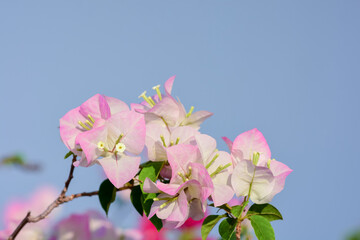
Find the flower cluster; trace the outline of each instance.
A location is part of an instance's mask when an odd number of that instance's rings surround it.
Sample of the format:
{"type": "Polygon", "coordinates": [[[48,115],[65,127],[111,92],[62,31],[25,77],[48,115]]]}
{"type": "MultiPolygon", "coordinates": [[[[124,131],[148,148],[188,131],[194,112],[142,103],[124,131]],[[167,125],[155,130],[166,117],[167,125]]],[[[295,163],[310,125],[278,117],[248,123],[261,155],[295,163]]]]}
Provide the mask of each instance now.
{"type": "Polygon", "coordinates": [[[174,77],[171,77],[164,85],[164,94],[160,90],[160,85],[154,87],[154,96],[148,96],[145,91],[139,97],[144,100],[140,103],[133,103],[129,106],[125,103],[117,99],[97,94],[78,107],[68,112],[60,121],[60,132],[62,140],[71,152],[81,158],[74,165],[86,167],[96,164],[101,165],[109,181],[118,189],[134,179],[141,183],[141,189],[144,194],[155,194],[148,217],[152,218],[156,215],[166,228],[177,228],[183,225],[187,219],[191,218],[195,220],[203,219],[209,202],[213,202],[213,206],[220,207],[226,205],[236,196],[244,198],[258,204],[269,203],[275,195],[283,189],[286,178],[292,170],[284,164],[272,159],[269,147],[262,133],[256,129],[251,130],[241,134],[233,141],[225,137],[223,139],[229,147],[229,152],[218,150],[216,140],[210,136],[199,132],[201,123],[213,114],[207,111],[200,111],[194,112],[194,106],[187,112],[181,102],[171,95],[174,77]],[[144,149],[150,163],[162,163],[156,179],[146,178],[142,181],[136,178],[143,169],[140,163],[140,154],[144,149]]]}

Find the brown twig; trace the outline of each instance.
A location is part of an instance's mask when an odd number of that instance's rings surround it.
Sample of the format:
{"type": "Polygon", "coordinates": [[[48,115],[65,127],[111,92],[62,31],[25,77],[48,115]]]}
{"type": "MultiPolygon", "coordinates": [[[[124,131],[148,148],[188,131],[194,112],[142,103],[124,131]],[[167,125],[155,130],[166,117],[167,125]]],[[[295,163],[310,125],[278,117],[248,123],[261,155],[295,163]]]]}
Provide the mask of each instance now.
{"type": "Polygon", "coordinates": [[[237,240],[241,240],[241,221],[237,224],[236,229],[236,238],[237,240]]]}
{"type": "MultiPolygon", "coordinates": [[[[68,178],[65,183],[65,185],[63,189],[57,199],[56,199],[48,206],[44,212],[37,216],[33,217],[32,217],[30,212],[27,213],[27,214],[14,231],[9,237],[8,240],[14,240],[19,233],[22,229],[27,223],[34,223],[39,221],[45,218],[56,208],[60,205],[67,202],[71,201],[74,199],[82,197],[90,197],[96,195],[98,195],[99,191],[85,192],[79,193],[66,196],[66,193],[73,177],[74,168],[73,164],[76,160],[76,156],[74,155],[71,166],[68,178]]],[[[135,186],[131,185],[127,185],[116,190],[120,191],[128,189],[131,189],[135,186]]]]}

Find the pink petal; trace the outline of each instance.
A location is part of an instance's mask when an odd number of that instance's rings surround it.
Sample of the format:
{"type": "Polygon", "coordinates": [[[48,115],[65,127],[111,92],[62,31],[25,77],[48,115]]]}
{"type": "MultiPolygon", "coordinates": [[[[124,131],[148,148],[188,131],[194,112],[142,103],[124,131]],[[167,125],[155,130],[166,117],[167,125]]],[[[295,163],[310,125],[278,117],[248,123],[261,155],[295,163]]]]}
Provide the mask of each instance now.
{"type": "Polygon", "coordinates": [[[194,128],[199,129],[201,124],[208,118],[212,116],[213,114],[213,113],[206,111],[196,111],[198,112],[192,113],[188,118],[184,118],[186,119],[181,123],[184,125],[190,126],[194,128]]]}
{"type": "Polygon", "coordinates": [[[160,135],[164,136],[166,146],[170,144],[170,134],[167,128],[158,124],[150,123],[146,125],[146,137],[145,146],[147,147],[149,160],[154,161],[162,161],[167,160],[167,158],[166,151],[164,147],[160,135]]]}
{"type": "MultiPolygon", "coordinates": [[[[175,201],[170,203],[169,203],[162,208],[159,207],[156,213],[157,216],[161,219],[165,219],[169,217],[173,212],[175,207],[177,207],[177,201],[175,201]]],[[[152,204],[156,207],[159,205],[160,206],[167,201],[156,201],[152,204]]],[[[170,197],[166,194],[161,194],[157,197],[159,198],[170,197]]]]}
{"type": "Polygon", "coordinates": [[[293,170],[288,167],[284,164],[275,160],[272,160],[270,164],[270,168],[273,173],[275,177],[275,183],[274,187],[270,193],[263,199],[263,201],[268,202],[270,202],[274,196],[283,190],[285,184],[285,180],[286,178],[293,170]]]}
{"type": "Polygon", "coordinates": [[[196,221],[198,221],[204,218],[205,215],[204,210],[202,207],[202,204],[200,200],[198,199],[193,199],[190,204],[189,215],[189,217],[196,221]]]}
{"type": "Polygon", "coordinates": [[[109,119],[108,123],[111,127],[115,134],[115,135],[120,136],[120,134],[123,134],[121,141],[126,147],[126,151],[131,153],[137,155],[141,153],[144,147],[145,143],[145,134],[146,132],[144,116],[141,114],[131,111],[124,111],[114,115],[109,119]]]}
{"type": "Polygon", "coordinates": [[[184,188],[188,185],[194,182],[198,182],[195,180],[190,180],[184,183],[178,184],[166,184],[161,182],[157,182],[156,185],[159,190],[169,195],[173,196],[177,194],[180,190],[184,188]]]}
{"type": "Polygon", "coordinates": [[[127,104],[124,102],[116,98],[105,96],[105,98],[110,108],[111,114],[111,115],[115,114],[119,112],[125,111],[129,111],[130,110],[127,104]]]}
{"type": "Polygon", "coordinates": [[[288,167],[288,166],[283,163],[280,162],[276,160],[271,160],[270,164],[270,168],[274,176],[277,176],[282,174],[286,174],[286,176],[290,174],[293,170],[288,167]]]}
{"type": "Polygon", "coordinates": [[[212,193],[214,189],[213,183],[211,178],[208,173],[208,172],[205,167],[201,164],[192,162],[190,165],[192,169],[191,172],[191,178],[196,180],[200,183],[201,189],[201,197],[200,199],[202,202],[206,200],[212,193]]]}
{"type": "Polygon", "coordinates": [[[214,190],[211,196],[213,200],[214,204],[215,207],[220,206],[224,204],[229,202],[233,197],[234,196],[234,192],[232,188],[230,186],[222,184],[218,184],[214,183],[214,190]]]}
{"type": "Polygon", "coordinates": [[[270,170],[266,167],[261,167],[253,165],[252,161],[244,160],[239,162],[235,168],[231,177],[231,183],[234,190],[237,196],[247,196],[249,190],[250,184],[252,181],[252,186],[250,199],[255,203],[260,204],[267,203],[263,201],[266,197],[272,190],[275,184],[275,180],[273,175],[270,170]],[[255,170],[255,175],[253,174],[255,170]]]}
{"type": "MultiPolygon", "coordinates": [[[[175,145],[171,147],[167,148],[167,151],[168,161],[172,169],[173,173],[181,172],[183,173],[187,173],[188,171],[188,164],[191,162],[201,162],[200,154],[198,149],[196,146],[181,144],[177,145],[175,145]]],[[[173,176],[172,181],[174,177],[178,178],[178,174],[173,174],[173,176]]]]}
{"type": "Polygon", "coordinates": [[[171,94],[173,83],[175,79],[176,76],[173,76],[171,77],[165,82],[164,87],[165,91],[168,96],[172,95],[171,94]]]}
{"type": "Polygon", "coordinates": [[[210,156],[216,149],[216,140],[210,136],[205,134],[200,134],[196,136],[195,135],[196,142],[201,154],[203,160],[206,161],[211,161],[210,156]]]}
{"type": "Polygon", "coordinates": [[[119,188],[129,181],[137,174],[140,163],[140,157],[134,157],[130,156],[122,155],[117,159],[116,160],[114,155],[110,156],[112,157],[108,157],[100,159],[98,161],[101,165],[103,168],[106,175],[110,181],[117,188],[119,188]]]}
{"type": "Polygon", "coordinates": [[[91,130],[82,133],[78,135],[76,139],[76,143],[80,145],[84,153],[89,164],[93,161],[94,161],[103,153],[99,150],[97,145],[99,141],[106,143],[108,132],[107,128],[106,126],[102,126],[100,127],[91,129],[91,130]]]}
{"type": "Polygon", "coordinates": [[[80,107],[80,112],[83,116],[87,116],[89,113],[94,119],[103,118],[102,115],[107,116],[108,113],[110,112],[109,107],[106,101],[102,95],[98,94],[95,95],[83,103],[80,107]],[[99,99],[102,99],[102,103],[100,103],[101,100],[99,99]]]}
{"type": "Polygon", "coordinates": [[[63,116],[60,120],[60,135],[62,140],[69,150],[74,150],[75,148],[75,140],[77,135],[85,131],[84,130],[79,124],[78,121],[86,122],[84,121],[86,120],[83,116],[79,111],[81,107],[77,107],[77,108],[71,110],[63,116]]]}
{"type": "Polygon", "coordinates": [[[131,103],[130,105],[131,109],[131,111],[135,111],[139,113],[143,113],[142,114],[148,111],[149,109],[150,108],[143,106],[145,105],[135,103],[131,103]]]}
{"type": "Polygon", "coordinates": [[[242,153],[242,157],[240,160],[244,159],[248,160],[252,159],[252,156],[254,152],[258,152],[260,153],[260,157],[258,165],[262,165],[268,161],[271,157],[271,153],[268,145],[262,133],[255,128],[249,131],[243,133],[236,137],[236,138],[233,143],[233,147],[232,150],[235,151],[241,151],[242,153]]]}
{"type": "MultiPolygon", "coordinates": [[[[188,217],[189,213],[189,210],[187,198],[183,190],[179,194],[179,195],[173,210],[169,217],[167,219],[168,221],[172,221],[181,222],[181,225],[185,222],[188,217]]],[[[180,226],[175,226],[178,227],[180,226]]]]}
{"type": "Polygon", "coordinates": [[[178,122],[181,114],[181,110],[179,104],[171,97],[164,97],[163,99],[148,111],[148,113],[152,113],[158,116],[158,117],[162,117],[169,126],[175,126],[178,122]]]}
{"type": "Polygon", "coordinates": [[[110,118],[111,114],[110,108],[109,105],[106,100],[104,96],[100,95],[99,98],[99,105],[101,116],[102,119],[106,119],[110,118]]]}
{"type": "Polygon", "coordinates": [[[231,152],[233,147],[233,143],[230,139],[226,137],[222,137],[222,138],[227,145],[229,149],[230,153],[231,152]]]}
{"type": "Polygon", "coordinates": [[[158,193],[159,191],[159,190],[154,182],[153,182],[148,178],[146,178],[143,185],[143,191],[147,193],[158,193]]]}
{"type": "Polygon", "coordinates": [[[171,128],[171,139],[175,144],[178,137],[179,139],[179,143],[177,144],[188,144],[195,145],[195,136],[199,134],[199,131],[191,127],[185,126],[181,126],[179,127],[171,128]]]}

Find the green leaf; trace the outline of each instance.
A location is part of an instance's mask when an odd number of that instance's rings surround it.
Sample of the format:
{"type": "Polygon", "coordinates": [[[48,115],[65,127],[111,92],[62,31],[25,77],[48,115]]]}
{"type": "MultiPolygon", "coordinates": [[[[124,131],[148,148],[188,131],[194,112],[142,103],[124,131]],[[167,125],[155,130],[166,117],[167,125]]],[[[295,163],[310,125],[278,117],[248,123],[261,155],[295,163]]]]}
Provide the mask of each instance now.
{"type": "Polygon", "coordinates": [[[237,221],[233,218],[226,218],[220,223],[219,228],[219,233],[223,240],[229,240],[231,237],[235,229],[237,221]]]}
{"type": "Polygon", "coordinates": [[[142,204],[145,215],[148,216],[150,212],[152,204],[153,204],[153,197],[154,199],[157,195],[154,193],[144,193],[142,196],[142,202],[143,200],[142,204]]]}
{"type": "Polygon", "coordinates": [[[2,160],[2,164],[7,165],[25,165],[25,161],[23,156],[19,154],[15,154],[17,155],[10,156],[3,159],[2,160]]]}
{"type": "Polygon", "coordinates": [[[100,186],[98,195],[99,197],[100,203],[106,214],[107,216],[111,203],[115,201],[116,191],[116,189],[111,182],[107,179],[105,180],[104,180],[100,186]]]}
{"type": "MultiPolygon", "coordinates": [[[[237,240],[236,235],[236,231],[234,231],[231,236],[230,239],[231,240],[237,240]]],[[[243,239],[242,237],[241,239],[243,239]]],[[[242,236],[242,235],[241,234],[241,236],[242,236]]]]}
{"type": "Polygon", "coordinates": [[[259,215],[267,219],[268,221],[281,220],[283,219],[281,214],[275,207],[270,204],[253,204],[250,208],[247,213],[246,218],[249,218],[255,215],[259,215]]]}
{"type": "Polygon", "coordinates": [[[221,219],[227,215],[210,215],[204,219],[201,229],[202,240],[206,240],[208,235],[214,227],[218,222],[221,219]]]}
{"type": "Polygon", "coordinates": [[[164,164],[164,162],[152,162],[150,161],[143,165],[143,167],[140,173],[139,174],[139,180],[142,182],[140,186],[142,191],[143,184],[146,178],[148,178],[153,181],[155,182],[157,179],[162,168],[164,164]]]}
{"type": "Polygon", "coordinates": [[[151,221],[158,231],[160,231],[162,229],[163,225],[161,220],[155,215],[149,219],[151,221]]]}
{"type": "MultiPolygon", "coordinates": [[[[139,174],[139,179],[141,182],[140,186],[141,190],[142,192],[143,190],[143,184],[146,178],[148,178],[153,181],[155,182],[156,181],[163,166],[165,162],[152,162],[150,161],[142,165],[142,169],[139,174]]],[[[142,198],[142,206],[144,213],[148,216],[150,212],[152,203],[153,203],[153,199],[158,195],[154,193],[144,193],[143,191],[142,198]]],[[[163,225],[162,226],[162,222],[155,214],[150,220],[157,229],[159,231],[160,231],[163,225]]]]}
{"type": "Polygon", "coordinates": [[[140,186],[137,186],[133,188],[130,195],[130,198],[133,205],[140,215],[143,216],[142,193],[140,186]]]}
{"type": "Polygon", "coordinates": [[[266,218],[259,215],[254,215],[250,217],[251,223],[251,224],[258,239],[259,240],[275,240],[275,234],[273,229],[270,223],[266,218]]]}
{"type": "Polygon", "coordinates": [[[72,153],[74,152],[70,151],[64,156],[64,159],[66,159],[70,157],[70,156],[74,154],[72,153]]]}
{"type": "Polygon", "coordinates": [[[234,206],[231,208],[231,212],[237,219],[241,214],[241,212],[243,208],[242,205],[236,205],[238,206],[234,206]]]}

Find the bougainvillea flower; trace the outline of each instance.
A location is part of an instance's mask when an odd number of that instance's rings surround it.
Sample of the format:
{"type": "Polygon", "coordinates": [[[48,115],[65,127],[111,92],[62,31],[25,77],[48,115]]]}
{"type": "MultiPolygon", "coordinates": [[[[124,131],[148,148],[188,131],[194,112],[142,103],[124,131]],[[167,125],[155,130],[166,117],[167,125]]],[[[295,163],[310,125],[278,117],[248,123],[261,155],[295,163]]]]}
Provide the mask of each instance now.
{"type": "Polygon", "coordinates": [[[89,211],[82,214],[73,214],[67,218],[59,222],[55,227],[53,231],[52,236],[49,240],[70,240],[74,239],[81,240],[100,240],[117,239],[121,239],[115,228],[109,220],[101,214],[95,211],[89,211]]]}
{"type": "Polygon", "coordinates": [[[181,144],[194,144],[195,140],[195,135],[200,134],[197,130],[191,127],[186,126],[173,128],[170,129],[164,126],[154,123],[146,124],[146,139],[145,146],[147,147],[148,155],[148,159],[152,161],[162,161],[167,160],[166,148],[174,145],[181,144]]]}
{"type": "Polygon", "coordinates": [[[262,167],[254,165],[252,161],[248,160],[243,160],[238,163],[233,172],[231,179],[232,186],[237,196],[248,196],[250,193],[250,199],[255,203],[259,204],[266,203],[267,197],[271,192],[274,188],[275,184],[275,179],[271,171],[266,167],[262,167]]]}
{"type": "Polygon", "coordinates": [[[206,208],[206,201],[213,191],[213,186],[212,181],[206,169],[202,164],[199,150],[196,146],[180,144],[171,147],[167,149],[168,160],[173,172],[178,174],[172,174],[172,176],[169,184],[165,184],[161,182],[153,183],[148,178],[145,180],[143,188],[145,192],[161,192],[155,200],[154,200],[149,217],[153,216],[155,214],[161,219],[163,219],[164,225],[169,228],[178,228],[190,217],[195,220],[201,220],[204,216],[206,208]]]}
{"type": "Polygon", "coordinates": [[[233,198],[234,192],[231,186],[230,181],[230,175],[233,169],[231,157],[229,153],[222,151],[218,151],[216,148],[216,140],[210,136],[205,134],[200,134],[195,136],[196,142],[200,152],[203,163],[209,173],[214,185],[214,191],[211,196],[215,206],[219,206],[224,204],[233,198]]]}
{"type": "Polygon", "coordinates": [[[268,194],[264,200],[266,202],[270,202],[276,194],[282,191],[285,185],[285,181],[286,177],[294,170],[290,169],[287,165],[273,159],[269,161],[268,160],[267,167],[270,167],[270,169],[275,178],[275,184],[273,189],[270,194],[268,194]]]}
{"type": "Polygon", "coordinates": [[[77,135],[76,142],[81,148],[86,157],[88,163],[95,162],[102,166],[106,175],[111,182],[118,188],[133,178],[136,174],[138,170],[140,162],[140,157],[133,156],[140,154],[144,147],[145,141],[145,123],[143,115],[132,111],[123,111],[113,115],[106,120],[102,119],[97,120],[92,129],[77,135]]]}
{"type": "Polygon", "coordinates": [[[146,91],[142,93],[139,97],[141,97],[145,100],[140,104],[131,104],[132,109],[145,114],[145,118],[147,123],[151,122],[155,122],[162,125],[170,127],[186,126],[190,126],[194,128],[199,129],[202,122],[212,115],[212,113],[205,111],[200,111],[193,113],[194,107],[191,107],[187,114],[186,111],[182,103],[171,96],[171,92],[175,76],[173,76],[166,81],[164,85],[165,93],[166,94],[162,94],[159,89],[160,85],[153,87],[157,94],[151,97],[146,96],[146,91]]]}
{"type": "Polygon", "coordinates": [[[230,149],[235,161],[238,162],[245,159],[249,161],[252,157],[254,152],[260,153],[260,157],[258,163],[259,166],[266,166],[267,161],[271,158],[271,152],[266,140],[262,133],[255,128],[255,129],[250,130],[241,134],[237,136],[232,144],[232,149],[230,149]]]}
{"type": "Polygon", "coordinates": [[[82,152],[79,152],[75,142],[77,135],[92,129],[94,124],[96,120],[101,119],[107,119],[113,114],[124,111],[129,111],[127,104],[115,98],[105,96],[98,94],[96,94],[85,102],[80,106],[76,108],[71,110],[63,116],[60,120],[60,135],[62,140],[69,150],[80,156],[82,152]]]}
{"type": "MultiPolygon", "coordinates": [[[[47,206],[53,202],[57,197],[58,193],[54,188],[50,187],[42,187],[34,192],[34,193],[30,199],[20,199],[11,201],[6,207],[4,216],[5,230],[0,231],[0,239],[7,239],[9,236],[16,228],[23,219],[26,214],[31,211],[32,216],[36,216],[40,214],[44,211],[44,206],[47,206]]],[[[44,239],[44,235],[46,234],[45,229],[47,229],[56,214],[52,214],[49,217],[33,225],[29,225],[25,226],[19,234],[16,239],[22,240],[33,239],[44,239]]]]}
{"type": "Polygon", "coordinates": [[[271,201],[273,197],[283,189],[286,177],[293,171],[284,164],[275,160],[271,160],[271,154],[270,149],[262,133],[256,129],[251,130],[241,134],[235,139],[233,143],[227,138],[223,138],[230,148],[235,168],[231,180],[234,190],[238,196],[247,196],[250,188],[250,184],[252,181],[251,193],[250,195],[253,202],[258,203],[266,203],[271,201]]]}

